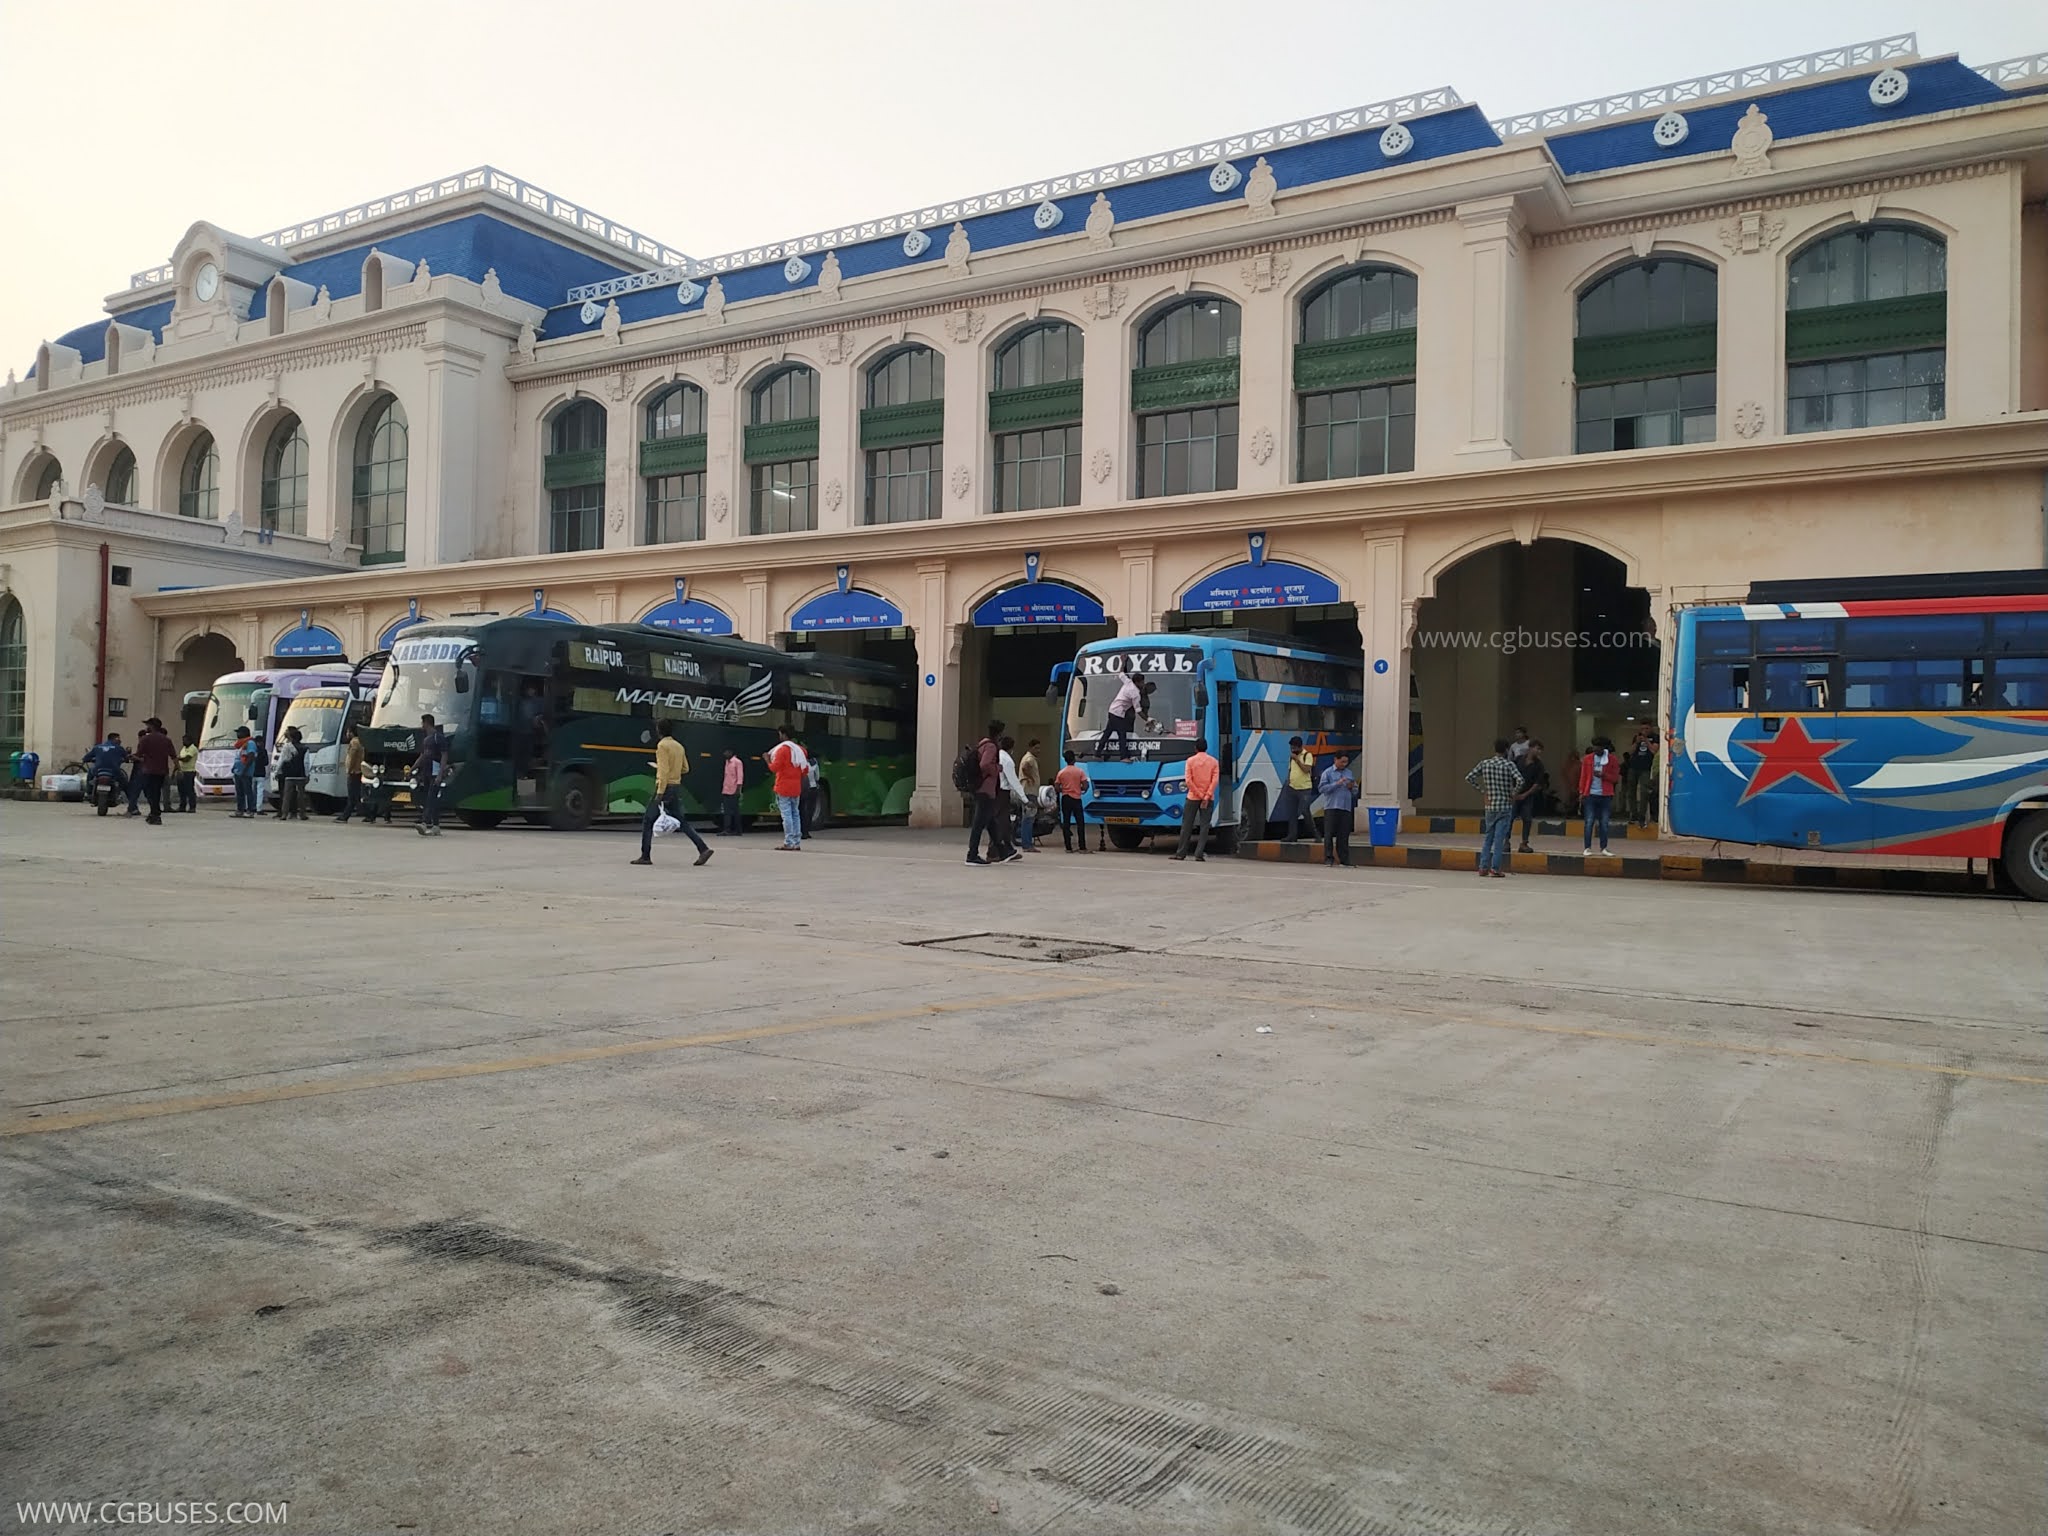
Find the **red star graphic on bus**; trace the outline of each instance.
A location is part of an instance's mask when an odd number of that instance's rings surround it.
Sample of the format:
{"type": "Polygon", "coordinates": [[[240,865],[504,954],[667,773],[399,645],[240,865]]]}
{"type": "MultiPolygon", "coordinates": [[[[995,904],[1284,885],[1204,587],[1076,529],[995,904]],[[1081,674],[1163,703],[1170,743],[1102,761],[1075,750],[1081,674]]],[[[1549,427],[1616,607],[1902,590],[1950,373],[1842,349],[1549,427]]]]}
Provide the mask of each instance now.
{"type": "Polygon", "coordinates": [[[1739,803],[1743,803],[1781,782],[1797,777],[1846,802],[1847,798],[1825,759],[1849,744],[1846,740],[1810,738],[1800,718],[1787,717],[1777,735],[1731,743],[1757,755],[1758,762],[1739,803]]]}

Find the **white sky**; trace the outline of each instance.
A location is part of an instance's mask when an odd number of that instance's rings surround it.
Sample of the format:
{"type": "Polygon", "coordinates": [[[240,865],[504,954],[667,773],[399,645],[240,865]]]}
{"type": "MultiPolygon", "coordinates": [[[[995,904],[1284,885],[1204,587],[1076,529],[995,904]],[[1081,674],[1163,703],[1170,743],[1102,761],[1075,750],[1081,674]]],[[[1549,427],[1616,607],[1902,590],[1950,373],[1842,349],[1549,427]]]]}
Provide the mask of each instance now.
{"type": "Polygon", "coordinates": [[[488,162],[699,257],[1271,123],[1449,84],[1495,117],[1912,30],[1924,54],[1983,63],[2048,48],[2048,16],[2021,0],[1691,0],[1011,0],[743,0],[716,6],[380,0],[246,7],[139,0],[0,0],[0,95],[7,127],[0,159],[0,365],[25,375],[39,341],[96,318],[132,272],[162,261],[195,220],[251,235],[488,162]]]}

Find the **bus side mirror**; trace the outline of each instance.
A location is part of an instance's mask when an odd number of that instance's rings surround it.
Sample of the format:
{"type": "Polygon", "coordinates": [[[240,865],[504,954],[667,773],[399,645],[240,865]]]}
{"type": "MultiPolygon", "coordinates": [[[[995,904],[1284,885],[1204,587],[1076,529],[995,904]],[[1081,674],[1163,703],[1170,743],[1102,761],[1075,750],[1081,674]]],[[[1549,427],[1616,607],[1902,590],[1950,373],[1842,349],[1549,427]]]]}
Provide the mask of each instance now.
{"type": "Polygon", "coordinates": [[[455,676],[455,690],[458,694],[470,692],[470,680],[466,672],[458,671],[455,676]]]}
{"type": "Polygon", "coordinates": [[[1062,692],[1074,673],[1074,668],[1072,662],[1063,662],[1055,665],[1052,669],[1046,693],[1046,702],[1050,705],[1056,705],[1062,692]]]}
{"type": "Polygon", "coordinates": [[[1209,693],[1206,684],[1198,682],[1195,691],[1195,703],[1198,708],[1205,709],[1209,706],[1210,700],[1209,693]]]}

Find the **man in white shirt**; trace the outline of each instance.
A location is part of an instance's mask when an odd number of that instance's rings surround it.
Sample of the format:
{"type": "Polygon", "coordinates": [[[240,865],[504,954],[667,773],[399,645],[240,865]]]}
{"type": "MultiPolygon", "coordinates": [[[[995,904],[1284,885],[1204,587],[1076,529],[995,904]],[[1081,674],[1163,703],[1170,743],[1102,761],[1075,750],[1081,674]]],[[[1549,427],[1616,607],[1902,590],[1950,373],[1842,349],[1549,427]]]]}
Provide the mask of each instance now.
{"type": "Polygon", "coordinates": [[[1125,673],[1110,706],[1106,727],[1100,737],[1099,757],[1109,757],[1111,738],[1120,738],[1121,753],[1127,761],[1131,756],[1131,736],[1133,725],[1144,706],[1147,689],[1136,673],[1125,673]]]}
{"type": "MultiPolygon", "coordinates": [[[[1020,778],[1014,756],[1015,742],[1013,737],[1004,734],[999,741],[999,766],[1001,793],[1007,800],[1012,812],[1013,828],[1028,823],[1028,818],[1034,814],[1020,778]]],[[[1018,852],[1036,851],[1020,832],[1013,831],[1012,844],[1018,852]]]]}
{"type": "Polygon", "coordinates": [[[1513,728],[1513,733],[1508,747],[1507,756],[1519,766],[1529,750],[1530,738],[1526,726],[1518,725],[1513,728]]]}

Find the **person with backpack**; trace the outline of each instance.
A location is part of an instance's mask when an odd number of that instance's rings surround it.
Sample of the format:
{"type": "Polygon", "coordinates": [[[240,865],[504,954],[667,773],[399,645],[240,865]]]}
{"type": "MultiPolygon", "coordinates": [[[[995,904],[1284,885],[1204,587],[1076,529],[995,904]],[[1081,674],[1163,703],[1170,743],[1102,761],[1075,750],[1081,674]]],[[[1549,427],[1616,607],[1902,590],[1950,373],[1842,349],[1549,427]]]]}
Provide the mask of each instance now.
{"type": "Polygon", "coordinates": [[[1001,720],[991,720],[983,737],[956,759],[953,772],[955,785],[972,796],[973,804],[966,864],[981,865],[1021,860],[1023,856],[1004,837],[1002,756],[999,742],[1005,727],[1001,720]],[[985,832],[989,841],[989,858],[981,856],[981,843],[985,832]]]}
{"type": "Polygon", "coordinates": [[[257,785],[260,773],[259,765],[261,750],[247,726],[237,727],[231,774],[235,792],[236,808],[232,814],[235,819],[248,819],[257,815],[257,785]]]}
{"type": "Polygon", "coordinates": [[[809,759],[793,738],[787,727],[777,726],[778,743],[767,756],[766,762],[774,778],[774,788],[784,839],[776,851],[802,851],[802,801],[809,769],[809,759]]]}
{"type": "Polygon", "coordinates": [[[277,756],[277,775],[279,786],[279,821],[306,820],[304,801],[306,781],[305,751],[300,727],[286,727],[277,756]]]}
{"type": "Polygon", "coordinates": [[[1624,824],[1631,821],[1639,827],[1648,827],[1648,817],[1658,808],[1656,802],[1658,741],[1656,727],[1645,724],[1639,727],[1624,758],[1621,807],[1624,824]]]}

